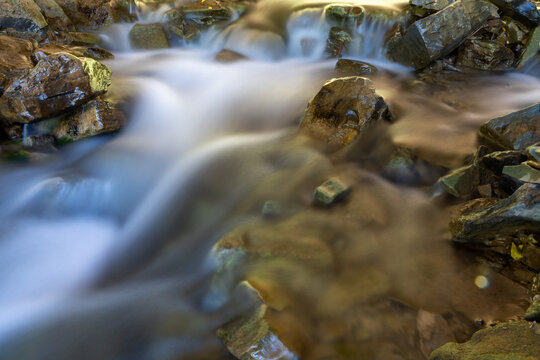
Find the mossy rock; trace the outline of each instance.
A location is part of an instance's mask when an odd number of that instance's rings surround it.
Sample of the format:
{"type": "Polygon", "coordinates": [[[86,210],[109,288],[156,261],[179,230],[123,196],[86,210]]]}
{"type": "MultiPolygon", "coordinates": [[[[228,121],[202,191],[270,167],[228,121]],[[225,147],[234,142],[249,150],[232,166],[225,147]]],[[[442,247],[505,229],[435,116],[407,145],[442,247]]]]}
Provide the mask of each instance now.
{"type": "Polygon", "coordinates": [[[162,24],[135,24],[130,31],[129,36],[130,41],[131,45],[134,49],[145,49],[143,50],[169,48],[169,42],[162,24]]]}

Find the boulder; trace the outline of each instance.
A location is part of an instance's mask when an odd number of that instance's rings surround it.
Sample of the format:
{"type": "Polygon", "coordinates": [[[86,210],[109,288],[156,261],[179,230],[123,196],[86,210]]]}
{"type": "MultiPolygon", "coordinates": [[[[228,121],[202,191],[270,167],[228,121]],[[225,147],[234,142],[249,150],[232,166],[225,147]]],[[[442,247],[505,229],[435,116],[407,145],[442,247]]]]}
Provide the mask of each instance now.
{"type": "Polygon", "coordinates": [[[475,39],[471,40],[467,40],[460,46],[458,55],[456,65],[460,67],[466,67],[481,70],[488,71],[507,70],[512,68],[515,61],[515,56],[512,50],[507,47],[506,45],[496,40],[480,40],[475,39]]]}
{"type": "Polygon", "coordinates": [[[339,59],[335,65],[334,74],[338,77],[360,76],[376,74],[379,70],[374,66],[370,64],[360,61],[348,59],[339,59]]]}
{"type": "Polygon", "coordinates": [[[326,51],[330,56],[340,58],[342,55],[348,48],[352,40],[351,36],[348,31],[337,27],[332,27],[329,32],[326,48],[326,51]]]}
{"type": "Polygon", "coordinates": [[[329,5],[325,10],[325,17],[327,22],[330,26],[343,27],[348,27],[357,26],[361,24],[364,17],[365,9],[359,6],[347,5],[329,5]]]}
{"type": "Polygon", "coordinates": [[[31,41],[11,37],[4,35],[0,35],[0,97],[9,81],[14,78],[27,74],[34,65],[31,57],[35,44],[31,41]]]}
{"type": "Polygon", "coordinates": [[[341,180],[337,178],[333,178],[326,181],[315,189],[313,197],[313,202],[317,205],[328,207],[346,199],[350,191],[350,187],[345,183],[341,180]]]}
{"type": "Polygon", "coordinates": [[[48,26],[47,22],[43,16],[39,7],[33,0],[0,0],[0,30],[7,28],[11,28],[22,31],[36,32],[48,26]]]}
{"type": "Polygon", "coordinates": [[[540,103],[507,115],[489,121],[482,125],[478,132],[478,138],[480,143],[495,149],[509,149],[523,151],[528,147],[540,141],[540,103]]]}
{"type": "Polygon", "coordinates": [[[431,353],[428,360],[495,360],[499,359],[526,360],[530,360],[537,359],[540,352],[540,334],[536,329],[531,327],[528,322],[515,322],[503,323],[476,332],[468,342],[460,344],[456,343],[448,343],[431,353]]]}
{"type": "Polygon", "coordinates": [[[482,244],[486,241],[502,235],[513,235],[520,231],[527,232],[540,232],[540,184],[527,183],[514,192],[510,197],[496,202],[488,206],[462,213],[462,215],[452,220],[450,224],[450,230],[454,238],[458,241],[462,242],[482,244]]]}
{"type": "Polygon", "coordinates": [[[540,170],[536,169],[525,163],[517,165],[511,166],[505,166],[502,173],[504,177],[508,178],[511,182],[515,184],[514,187],[518,187],[525,183],[535,183],[540,184],[540,170]]]}
{"type": "Polygon", "coordinates": [[[112,19],[115,23],[128,22],[134,22],[138,19],[137,12],[137,6],[134,0],[110,0],[110,10],[112,19]]]}
{"type": "Polygon", "coordinates": [[[540,143],[539,143],[531,146],[526,149],[529,158],[535,161],[540,162],[540,143]]]}
{"type": "Polygon", "coordinates": [[[358,136],[369,130],[380,120],[391,121],[391,115],[388,107],[383,98],[376,93],[371,81],[367,78],[357,77],[346,77],[329,80],[309,103],[300,126],[304,130],[313,137],[327,143],[330,150],[336,150],[349,144],[358,136]]]}
{"type": "Polygon", "coordinates": [[[45,118],[57,115],[64,111],[80,105],[105,92],[110,84],[111,78],[111,70],[106,66],[90,58],[79,58],[66,53],[58,53],[41,60],[28,74],[21,77],[12,82],[0,98],[0,116],[12,122],[29,123],[45,118]]]}
{"type": "Polygon", "coordinates": [[[107,101],[100,99],[96,99],[84,105],[80,108],[65,116],[56,126],[52,132],[53,136],[61,143],[69,142],[96,135],[118,131],[125,125],[125,116],[115,105],[107,101]]]}
{"type": "Polygon", "coordinates": [[[442,10],[449,5],[455,2],[457,0],[409,0],[410,8],[410,12],[415,16],[422,18],[426,16],[442,10]]]}
{"type": "Polygon", "coordinates": [[[169,43],[164,29],[162,24],[135,24],[132,28],[129,33],[129,37],[132,48],[137,49],[158,49],[169,48],[169,43]]]}
{"type": "Polygon", "coordinates": [[[109,0],[55,0],[67,16],[68,16],[75,26],[79,27],[95,29],[111,22],[111,18],[109,0]]]}
{"type": "Polygon", "coordinates": [[[533,27],[540,25],[540,15],[538,11],[535,3],[527,0],[489,0],[494,4],[498,6],[501,10],[503,14],[507,15],[519,21],[528,26],[533,27]]]}
{"type": "Polygon", "coordinates": [[[62,8],[53,0],[33,0],[40,8],[42,13],[49,25],[53,28],[63,30],[67,29],[71,25],[71,21],[64,12],[62,8]]]}
{"type": "Polygon", "coordinates": [[[540,26],[538,26],[529,34],[529,38],[526,45],[525,49],[522,54],[520,59],[517,68],[520,69],[527,64],[533,60],[540,52],[540,26]]]}
{"type": "Polygon", "coordinates": [[[399,62],[405,65],[420,69],[426,66],[431,62],[447,55],[458,47],[465,38],[479,29],[489,19],[498,18],[497,8],[489,2],[482,0],[458,0],[442,10],[415,22],[409,27],[399,42],[391,48],[388,54],[392,60],[399,62]]]}

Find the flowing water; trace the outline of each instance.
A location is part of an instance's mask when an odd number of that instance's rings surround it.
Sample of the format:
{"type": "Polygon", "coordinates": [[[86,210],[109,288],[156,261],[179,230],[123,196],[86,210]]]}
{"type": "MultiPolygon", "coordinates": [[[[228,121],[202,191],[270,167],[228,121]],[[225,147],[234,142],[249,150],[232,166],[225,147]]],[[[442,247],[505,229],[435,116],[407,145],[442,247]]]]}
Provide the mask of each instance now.
{"type": "MultiPolygon", "coordinates": [[[[431,199],[435,193],[431,188],[411,188],[395,185],[377,175],[377,162],[389,141],[417,149],[423,158],[447,168],[458,166],[475,148],[475,131],[482,122],[536,102],[540,95],[540,79],[521,73],[458,78],[448,87],[416,87],[411,70],[386,62],[382,53],[382,37],[393,21],[372,18],[360,27],[348,57],[367,60],[382,70],[371,79],[398,119],[358,150],[364,159],[344,163],[322,153],[317,145],[296,132],[307,102],[331,76],[335,60],[324,60],[324,48],[328,29],[323,20],[325,1],[261,0],[253,12],[224,30],[205,33],[197,45],[156,52],[131,52],[127,38],[128,25],[117,25],[103,31],[104,40],[117,56],[112,62],[114,91],[128,93],[133,102],[128,126],[119,134],[80,141],[28,164],[1,164],[0,176],[0,359],[158,359],[229,358],[215,334],[216,329],[250,306],[249,302],[228,297],[226,289],[244,278],[271,290],[265,301],[289,312],[304,333],[304,358],[355,358],[422,359],[434,345],[411,340],[422,328],[423,318],[436,319],[448,328],[466,327],[453,333],[469,337],[475,320],[505,320],[521,314],[526,290],[449,245],[446,227],[450,214],[431,199]],[[273,242],[300,254],[250,262],[242,273],[220,279],[213,275],[216,265],[212,249],[219,239],[234,229],[247,233],[264,251],[273,242]],[[309,208],[312,189],[336,173],[356,184],[345,208],[330,211],[309,208]],[[276,199],[292,212],[286,219],[268,222],[259,216],[263,202],[276,199]],[[226,64],[214,62],[214,54],[225,47],[248,55],[252,60],[226,64]],[[474,285],[475,276],[486,276],[491,285],[481,289],[474,285]]],[[[160,20],[160,11],[141,15],[143,22],[160,20]]]]}

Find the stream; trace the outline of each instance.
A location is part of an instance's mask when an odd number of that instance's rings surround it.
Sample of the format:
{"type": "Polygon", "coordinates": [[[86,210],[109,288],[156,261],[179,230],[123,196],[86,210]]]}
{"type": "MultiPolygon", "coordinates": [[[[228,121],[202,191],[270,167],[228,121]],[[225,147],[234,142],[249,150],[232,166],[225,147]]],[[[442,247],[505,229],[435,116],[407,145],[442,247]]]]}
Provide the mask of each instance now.
{"type": "MultiPolygon", "coordinates": [[[[416,88],[412,70],[386,61],[382,51],[383,34],[393,25],[392,21],[364,21],[346,57],[366,61],[378,67],[379,73],[370,76],[378,93],[384,98],[397,119],[358,151],[363,159],[340,159],[325,154],[317,143],[298,133],[298,125],[308,102],[333,75],[335,59],[326,60],[324,52],[328,30],[322,18],[326,1],[263,0],[251,15],[221,31],[209,30],[196,45],[157,51],[130,51],[127,24],[114,25],[101,32],[106,46],[115,53],[115,60],[105,62],[113,71],[113,91],[129,94],[131,106],[128,125],[118,134],[91,138],[62,147],[58,152],[27,164],[2,163],[0,171],[0,359],[102,359],[232,359],[215,334],[217,329],[253,305],[248,300],[228,292],[239,279],[253,279],[276,291],[267,301],[286,307],[311,346],[304,353],[306,359],[335,359],[347,352],[334,344],[352,335],[374,359],[425,359],[431,347],[410,340],[411,332],[418,332],[419,310],[427,314],[446,314],[447,325],[470,337],[476,320],[486,322],[516,318],[526,305],[526,288],[495,272],[472,255],[451,246],[447,225],[452,213],[436,201],[441,189],[429,186],[410,186],[382,177],[376,164],[385,159],[386,141],[417,149],[422,157],[446,169],[458,166],[476,149],[476,131],[483,122],[537,102],[540,97],[540,78],[521,72],[456,77],[450,87],[416,88]],[[220,264],[212,249],[220,239],[240,227],[256,238],[278,238],[284,249],[297,238],[303,245],[290,251],[311,252],[317,237],[330,246],[314,250],[314,259],[302,260],[302,256],[255,260],[233,276],[215,277],[220,264]],[[313,189],[336,173],[356,182],[345,210],[322,210],[309,207],[313,189]],[[290,210],[290,218],[273,222],[261,218],[261,207],[271,198],[290,210]],[[239,51],[251,59],[230,63],[215,62],[215,54],[222,49],[239,51]],[[488,279],[486,287],[474,285],[478,275],[488,279]],[[324,261],[331,256],[333,276],[324,261]],[[277,39],[280,32],[286,34],[286,42],[277,39]]],[[[160,13],[141,14],[141,21],[155,22],[160,13]]],[[[389,2],[381,6],[400,6],[389,2]]],[[[29,126],[27,132],[40,131],[29,126]]],[[[436,180],[440,173],[429,174],[436,180]]]]}

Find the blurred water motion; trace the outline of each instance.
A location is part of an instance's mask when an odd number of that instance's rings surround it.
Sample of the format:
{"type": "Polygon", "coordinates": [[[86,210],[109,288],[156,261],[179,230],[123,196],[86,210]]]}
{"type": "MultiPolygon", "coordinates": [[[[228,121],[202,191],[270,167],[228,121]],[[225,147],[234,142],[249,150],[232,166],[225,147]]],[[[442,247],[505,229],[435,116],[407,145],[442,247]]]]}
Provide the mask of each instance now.
{"type": "MultiPolygon", "coordinates": [[[[369,359],[422,359],[438,342],[453,337],[463,341],[474,329],[474,319],[501,320],[517,316],[526,290],[495,272],[482,273],[475,259],[450,247],[445,229],[450,215],[430,201],[431,192],[398,187],[352,163],[336,165],[315,143],[296,133],[297,126],[308,101],[332,75],[333,61],[322,60],[320,10],[310,5],[328,2],[262,1],[238,32],[232,27],[226,41],[220,34],[207,34],[196,47],[188,49],[140,53],[128,52],[126,29],[109,29],[104,36],[121,53],[111,64],[115,78],[113,92],[129,92],[134,103],[129,124],[119,135],[74,143],[45,161],[23,166],[0,165],[0,359],[222,359],[230,357],[215,336],[216,329],[254,304],[234,297],[233,287],[245,278],[267,290],[262,299],[293,317],[303,332],[304,358],[357,358],[359,350],[369,359]],[[222,279],[224,285],[216,287],[214,245],[225,236],[248,238],[250,251],[274,255],[249,258],[232,277],[222,279]],[[352,197],[344,207],[333,211],[310,208],[312,190],[330,176],[340,175],[353,185],[352,197]],[[444,321],[454,332],[420,345],[414,338],[426,317],[444,321]],[[213,62],[214,53],[224,47],[248,49],[256,60],[227,64],[213,62]],[[261,220],[260,210],[267,199],[276,201],[291,211],[284,219],[261,220]],[[279,44],[266,32],[267,42],[252,39],[253,31],[287,31],[289,44],[279,44]],[[306,36],[315,40],[311,51],[299,48],[306,36]]],[[[475,147],[475,131],[482,122],[535,102],[540,94],[540,80],[523,75],[486,76],[454,86],[451,91],[434,87],[414,88],[408,70],[385,62],[379,49],[384,29],[392,24],[373,23],[363,30],[368,40],[350,56],[369,59],[383,70],[373,80],[378,93],[388,102],[398,121],[384,134],[398,144],[416,148],[423,156],[443,167],[457,166],[475,147]]],[[[374,151],[387,145],[382,138],[373,140],[374,151]]]]}

